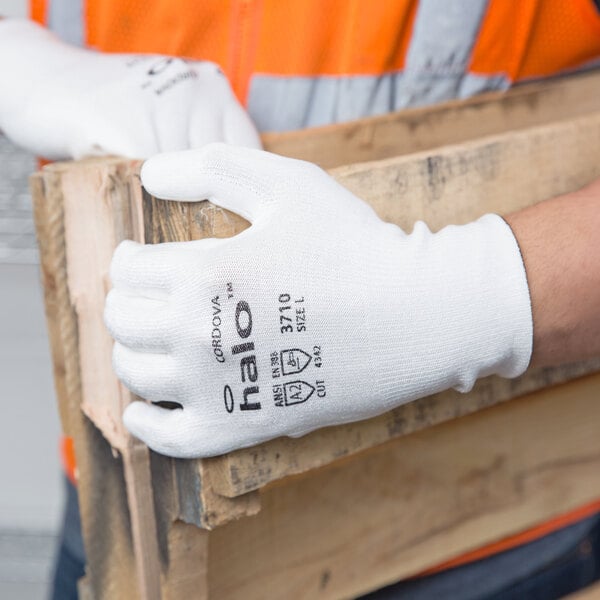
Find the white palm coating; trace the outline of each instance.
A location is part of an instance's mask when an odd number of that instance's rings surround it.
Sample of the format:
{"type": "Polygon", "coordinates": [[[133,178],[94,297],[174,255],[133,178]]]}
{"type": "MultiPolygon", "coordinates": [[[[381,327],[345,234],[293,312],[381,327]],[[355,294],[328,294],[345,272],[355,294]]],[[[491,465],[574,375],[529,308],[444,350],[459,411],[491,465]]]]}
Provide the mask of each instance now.
{"type": "Polygon", "coordinates": [[[87,156],[113,154],[136,158],[146,158],[160,152],[197,148],[207,143],[218,141],[260,148],[260,139],[252,122],[234,96],[226,78],[215,64],[210,62],[188,62],[175,58],[152,55],[106,54],[80,49],[63,43],[51,33],[29,21],[8,19],[0,21],[0,72],[3,76],[0,97],[0,127],[12,141],[43,157],[54,160],[87,156]]]}
{"type": "Polygon", "coordinates": [[[478,377],[495,373],[509,377],[520,375],[528,365],[532,344],[532,319],[525,273],[518,246],[506,222],[492,214],[464,226],[450,226],[433,235],[423,223],[417,223],[411,235],[381,221],[371,209],[316,166],[256,150],[213,144],[199,150],[159,155],[145,162],[141,181],[151,194],[167,199],[184,200],[204,198],[248,217],[253,226],[234,238],[143,246],[127,240],[117,248],[110,271],[114,287],[107,297],[105,321],[115,340],[113,368],[127,387],[150,402],[134,402],[125,410],[124,421],[130,431],[158,452],[179,457],[213,456],[283,435],[298,436],[321,427],[365,419],[412,400],[451,387],[467,392],[478,377]],[[151,402],[178,402],[182,408],[170,411],[151,402]]]}

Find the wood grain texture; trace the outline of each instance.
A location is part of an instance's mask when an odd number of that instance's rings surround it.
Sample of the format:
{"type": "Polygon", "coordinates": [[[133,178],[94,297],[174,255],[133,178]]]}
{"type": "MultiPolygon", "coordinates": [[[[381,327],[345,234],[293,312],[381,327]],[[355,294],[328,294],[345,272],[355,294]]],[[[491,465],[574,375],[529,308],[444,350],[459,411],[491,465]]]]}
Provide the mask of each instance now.
{"type": "Polygon", "coordinates": [[[436,105],[406,110],[357,121],[311,129],[263,136],[264,147],[269,151],[314,162],[325,168],[393,157],[466,141],[485,136],[580,116],[584,114],[600,110],[600,72],[592,73],[519,86],[505,93],[488,93],[465,100],[457,100],[436,105]]]}
{"type": "Polygon", "coordinates": [[[331,174],[346,187],[359,196],[366,198],[383,220],[392,222],[409,231],[416,220],[424,220],[434,231],[449,223],[462,224],[489,212],[504,214],[545,199],[577,189],[599,177],[600,171],[595,155],[600,145],[600,111],[575,119],[553,123],[521,131],[510,132],[407,156],[342,167],[332,170],[331,174]]]}
{"type": "Polygon", "coordinates": [[[184,600],[188,599],[209,600],[208,579],[208,545],[210,533],[193,525],[187,524],[177,520],[169,530],[167,542],[169,558],[169,568],[163,572],[162,588],[163,592],[163,600],[184,600]]]}
{"type": "MultiPolygon", "coordinates": [[[[82,391],[82,409],[101,430],[114,449],[123,452],[132,442],[121,420],[122,412],[133,396],[118,380],[112,369],[112,339],[104,326],[102,317],[105,297],[110,287],[108,271],[113,252],[118,243],[124,239],[143,240],[140,208],[130,182],[137,172],[137,162],[114,159],[82,161],[77,168],[60,168],[60,183],[64,206],[65,241],[67,257],[66,269],[70,298],[77,316],[79,342],[78,346],[82,391]]],[[[52,165],[45,168],[44,173],[50,172],[56,167],[52,165]]]]}
{"type": "Polygon", "coordinates": [[[215,491],[222,495],[234,497],[262,487],[270,482],[319,467],[394,439],[479,411],[537,390],[556,385],[600,369],[600,360],[593,360],[585,363],[565,366],[560,368],[531,370],[521,377],[513,380],[491,377],[478,381],[472,391],[467,394],[451,391],[442,392],[399,407],[388,413],[367,421],[319,430],[298,439],[279,438],[252,448],[240,450],[208,460],[212,465],[212,478],[215,491]]]}
{"type": "Polygon", "coordinates": [[[265,598],[324,599],[350,598],[431,567],[463,553],[528,528],[600,497],[600,436],[596,433],[600,414],[600,375],[594,375],[556,387],[415,433],[325,467],[271,485],[261,491],[263,509],[257,516],[235,522],[210,532],[208,568],[210,598],[256,600],[265,598]]]}
{"type": "MultiPolygon", "coordinates": [[[[72,169],[66,164],[51,165],[32,179],[37,229],[42,255],[46,304],[59,404],[67,432],[73,437],[78,464],[78,487],[86,552],[90,561],[89,583],[96,598],[110,598],[120,595],[135,598],[140,594],[150,600],[158,597],[158,549],[150,489],[148,448],[130,436],[125,437],[123,426],[112,414],[130,400],[129,393],[114,377],[110,364],[111,341],[98,318],[106,292],[107,263],[112,255],[114,237],[106,235],[115,214],[134,228],[134,217],[130,211],[133,203],[125,203],[123,188],[137,166],[130,161],[107,160],[101,173],[89,163],[82,163],[80,169],[72,169]],[[92,418],[100,416],[98,425],[103,426],[102,433],[82,414],[87,405],[92,418]],[[118,458],[105,438],[111,440],[120,454],[118,458]],[[96,409],[105,400],[108,410],[96,409]]],[[[117,230],[116,235],[127,235],[129,231],[117,230]]]]}
{"type": "Polygon", "coordinates": [[[147,600],[159,599],[158,552],[151,491],[149,449],[127,433],[120,418],[125,406],[133,400],[133,395],[122,385],[113,372],[111,360],[113,342],[99,317],[103,312],[104,300],[109,289],[108,267],[117,243],[123,239],[143,240],[139,186],[132,186],[130,182],[137,176],[138,164],[133,161],[119,161],[114,159],[99,170],[93,161],[84,163],[80,170],[61,169],[61,189],[63,201],[66,255],[66,270],[70,299],[76,313],[79,343],[78,350],[82,391],[81,408],[101,430],[113,447],[121,453],[125,478],[132,540],[141,596],[147,600]]]}
{"type": "Polygon", "coordinates": [[[76,318],[68,297],[68,289],[66,279],[66,254],[64,242],[64,215],[60,192],[56,189],[60,180],[57,176],[43,177],[38,173],[30,178],[30,188],[33,199],[33,212],[36,229],[40,260],[40,268],[47,326],[53,367],[53,377],[56,393],[59,414],[63,431],[68,436],[71,431],[71,416],[76,410],[79,400],[77,355],[71,351],[77,346],[76,318]],[[70,389],[74,382],[68,380],[67,374],[76,373],[76,389],[70,389]]]}
{"type": "Polygon", "coordinates": [[[88,591],[98,600],[119,597],[137,598],[139,594],[138,580],[135,576],[136,568],[121,461],[114,456],[110,447],[99,431],[81,411],[82,392],[78,350],[79,343],[77,316],[69,292],[67,277],[66,233],[64,223],[64,206],[61,182],[62,170],[69,166],[58,166],[32,177],[31,184],[38,241],[40,246],[46,311],[60,414],[66,431],[73,437],[78,461],[79,505],[82,519],[82,529],[88,562],[86,579],[88,591]]]}
{"type": "Polygon", "coordinates": [[[225,210],[206,201],[200,201],[196,203],[161,200],[153,197],[143,191],[144,234],[146,243],[155,243],[196,240],[208,237],[224,238],[233,236],[248,227],[249,223],[243,218],[236,214],[225,210]]]}

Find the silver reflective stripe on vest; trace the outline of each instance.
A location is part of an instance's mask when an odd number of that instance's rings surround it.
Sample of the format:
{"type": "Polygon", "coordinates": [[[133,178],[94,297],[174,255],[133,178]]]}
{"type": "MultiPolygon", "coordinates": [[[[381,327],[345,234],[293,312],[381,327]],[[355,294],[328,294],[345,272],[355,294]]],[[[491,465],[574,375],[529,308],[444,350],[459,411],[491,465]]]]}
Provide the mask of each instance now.
{"type": "Polygon", "coordinates": [[[84,18],[83,5],[85,0],[50,0],[48,8],[48,27],[60,37],[64,41],[72,45],[83,46],[84,42],[84,18]]]}
{"type": "Polygon", "coordinates": [[[462,78],[456,97],[462,99],[467,98],[480,93],[491,91],[504,91],[510,88],[512,84],[511,80],[505,75],[481,75],[469,73],[462,78]]]}
{"type": "Polygon", "coordinates": [[[473,47],[478,36],[482,20],[488,4],[488,0],[421,0],[418,6],[414,28],[405,64],[404,96],[399,103],[404,106],[412,106],[435,103],[456,98],[460,93],[463,79],[468,72],[473,47]]]}
{"type": "MultiPolygon", "coordinates": [[[[260,131],[285,131],[342,122],[395,111],[426,103],[418,95],[407,90],[405,73],[399,72],[378,77],[374,76],[316,77],[297,77],[254,76],[251,83],[247,110],[260,131]]],[[[466,98],[487,91],[503,91],[511,87],[511,81],[504,75],[478,75],[468,73],[461,77],[460,84],[453,97],[466,98]]]]}
{"type": "Polygon", "coordinates": [[[308,77],[289,77],[258,75],[252,78],[247,109],[260,131],[283,131],[347,121],[367,116],[386,113],[394,110],[398,107],[397,100],[403,77],[403,73],[394,73],[382,76],[308,77]]]}
{"type": "Polygon", "coordinates": [[[489,77],[469,75],[468,70],[472,52],[489,0],[420,0],[404,71],[377,76],[346,76],[286,77],[266,75],[256,75],[252,78],[248,100],[249,113],[261,131],[282,131],[346,121],[389,112],[409,107],[439,102],[488,90],[505,89],[510,85],[503,75],[489,77]]]}

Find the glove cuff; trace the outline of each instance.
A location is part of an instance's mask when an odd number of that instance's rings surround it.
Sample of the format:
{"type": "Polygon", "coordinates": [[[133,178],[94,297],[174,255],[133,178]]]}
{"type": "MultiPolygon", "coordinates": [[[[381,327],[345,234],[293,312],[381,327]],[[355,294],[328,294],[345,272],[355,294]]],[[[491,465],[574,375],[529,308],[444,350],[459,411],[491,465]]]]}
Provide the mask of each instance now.
{"type": "Polygon", "coordinates": [[[517,242],[508,224],[498,215],[489,214],[467,225],[447,227],[433,234],[423,222],[417,222],[411,234],[388,245],[389,262],[381,266],[389,274],[379,286],[388,305],[379,306],[379,314],[391,314],[391,320],[383,320],[375,338],[385,340],[385,351],[380,347],[369,348],[369,354],[380,357],[371,370],[377,373],[374,398],[383,399],[383,408],[388,409],[417,398],[451,388],[464,393],[470,391],[477,379],[494,374],[511,378],[521,375],[528,368],[532,350],[533,330],[531,304],[524,265],[517,242]]]}
{"type": "Polygon", "coordinates": [[[516,238],[506,221],[498,215],[489,214],[468,225],[461,227],[448,227],[434,236],[440,238],[442,249],[454,261],[458,297],[453,307],[464,315],[462,336],[458,337],[464,354],[458,369],[458,381],[452,386],[461,391],[469,391],[477,378],[493,374],[511,378],[521,375],[528,367],[532,353],[533,327],[531,303],[524,262],[516,238]],[[442,241],[445,236],[447,245],[442,241]]]}

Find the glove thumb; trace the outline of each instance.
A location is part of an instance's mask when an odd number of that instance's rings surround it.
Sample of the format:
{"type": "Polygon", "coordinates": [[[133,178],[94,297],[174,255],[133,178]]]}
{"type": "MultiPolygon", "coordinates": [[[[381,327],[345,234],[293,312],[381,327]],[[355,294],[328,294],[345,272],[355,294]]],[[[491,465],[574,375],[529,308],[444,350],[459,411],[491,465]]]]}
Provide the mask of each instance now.
{"type": "Polygon", "coordinates": [[[145,162],[141,170],[141,182],[149,193],[162,199],[186,201],[198,201],[206,199],[223,208],[237,213],[253,223],[273,201],[271,197],[272,180],[281,164],[281,157],[257,150],[219,143],[205,145],[200,149],[156,155],[145,162]]]}
{"type": "Polygon", "coordinates": [[[127,406],[123,414],[123,422],[130,433],[157,452],[171,456],[180,457],[185,457],[184,443],[181,442],[187,438],[181,433],[185,431],[186,423],[184,410],[180,409],[169,410],[143,401],[135,401],[127,406]]]}

